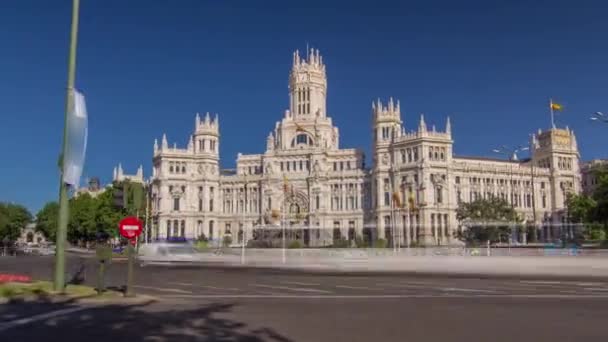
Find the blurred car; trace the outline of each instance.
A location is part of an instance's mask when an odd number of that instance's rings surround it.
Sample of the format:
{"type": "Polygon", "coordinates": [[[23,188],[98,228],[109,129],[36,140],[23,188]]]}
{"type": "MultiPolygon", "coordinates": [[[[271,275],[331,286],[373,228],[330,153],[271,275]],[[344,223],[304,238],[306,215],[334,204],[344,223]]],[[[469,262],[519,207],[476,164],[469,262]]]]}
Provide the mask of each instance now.
{"type": "Polygon", "coordinates": [[[186,243],[151,243],[140,246],[138,254],[138,259],[141,266],[150,265],[174,265],[195,263],[204,261],[203,254],[197,251],[192,244],[186,243]]]}

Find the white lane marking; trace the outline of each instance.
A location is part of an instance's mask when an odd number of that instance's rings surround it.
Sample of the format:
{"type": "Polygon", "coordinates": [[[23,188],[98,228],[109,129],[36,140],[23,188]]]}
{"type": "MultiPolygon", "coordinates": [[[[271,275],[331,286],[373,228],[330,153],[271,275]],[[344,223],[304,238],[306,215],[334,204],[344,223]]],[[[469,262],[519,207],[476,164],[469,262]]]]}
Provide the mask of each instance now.
{"type": "Polygon", "coordinates": [[[235,291],[239,291],[239,289],[237,288],[232,288],[220,287],[205,285],[198,285],[201,287],[216,290],[222,290],[235,291]]]}
{"type": "Polygon", "coordinates": [[[83,306],[79,307],[75,307],[58,310],[23,318],[8,322],[0,324],[0,331],[6,330],[10,328],[19,326],[34,322],[56,317],[91,308],[93,306],[83,306]]]}
{"type": "Polygon", "coordinates": [[[195,287],[199,287],[216,290],[222,290],[235,291],[239,291],[239,289],[237,288],[218,287],[214,286],[204,285],[198,285],[190,283],[184,283],[172,282],[169,284],[173,284],[183,286],[195,287]]]}
{"type": "Polygon", "coordinates": [[[190,283],[173,282],[172,282],[169,284],[173,284],[183,286],[194,286],[194,284],[190,283]]]}
{"type": "Polygon", "coordinates": [[[192,294],[194,292],[179,289],[165,288],[161,288],[148,286],[136,285],[133,287],[144,289],[149,289],[163,292],[182,293],[192,294]]]}
{"type": "Polygon", "coordinates": [[[374,285],[379,286],[395,287],[400,288],[428,288],[428,286],[426,285],[405,284],[403,283],[377,283],[374,285]]]}
{"type": "Polygon", "coordinates": [[[337,288],[349,289],[360,290],[383,291],[385,289],[379,288],[373,288],[361,286],[340,285],[339,285],[334,286],[337,288]]]}
{"type": "Polygon", "coordinates": [[[586,287],[591,286],[603,286],[604,284],[605,283],[591,282],[586,282],[582,283],[576,283],[577,286],[582,286],[586,287]]]}
{"type": "Polygon", "coordinates": [[[559,285],[566,284],[565,282],[557,281],[520,281],[520,283],[527,284],[547,285],[559,285]]]}
{"type": "Polygon", "coordinates": [[[249,284],[250,286],[274,289],[293,291],[301,292],[322,293],[332,293],[331,291],[319,290],[320,289],[299,288],[295,288],[284,286],[277,286],[261,284],[249,284]]]}
{"type": "Polygon", "coordinates": [[[459,299],[482,298],[498,299],[502,298],[511,299],[599,299],[604,299],[608,300],[608,295],[576,295],[554,294],[544,295],[540,294],[536,295],[516,294],[494,294],[448,295],[368,295],[310,295],[262,294],[243,294],[241,295],[170,295],[164,296],[170,298],[224,298],[228,299],[233,298],[244,298],[261,299],[268,298],[291,299],[396,299],[419,298],[423,299],[430,298],[459,299]]]}
{"type": "Polygon", "coordinates": [[[474,292],[483,293],[495,293],[498,291],[488,290],[477,289],[457,288],[434,288],[449,292],[469,292],[476,293],[474,292]]]}
{"type": "Polygon", "coordinates": [[[286,284],[294,285],[309,286],[318,286],[322,284],[318,283],[308,283],[302,282],[286,281],[282,281],[279,283],[286,284]]]}

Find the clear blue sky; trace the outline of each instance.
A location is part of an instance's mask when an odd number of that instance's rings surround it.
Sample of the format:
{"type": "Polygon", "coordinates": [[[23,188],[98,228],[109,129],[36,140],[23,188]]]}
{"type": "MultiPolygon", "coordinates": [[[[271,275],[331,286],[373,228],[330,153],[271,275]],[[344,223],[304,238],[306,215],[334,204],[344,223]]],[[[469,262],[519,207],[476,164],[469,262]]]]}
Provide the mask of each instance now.
{"type": "MultiPolygon", "coordinates": [[[[567,111],[557,119],[560,126],[570,125],[577,134],[583,160],[607,156],[608,126],[595,125],[586,120],[592,111],[608,111],[608,2],[600,0],[505,1],[354,1],[120,0],[82,0],[76,85],[87,95],[90,130],[85,176],[99,176],[104,183],[110,180],[113,166],[120,162],[129,173],[142,163],[147,177],[150,172],[153,140],[166,132],[171,143],[185,144],[192,129],[195,111],[220,113],[222,166],[234,167],[237,152],[256,153],[265,150],[265,138],[287,107],[287,80],[293,49],[305,50],[306,43],[320,49],[328,68],[329,89],[328,112],[340,129],[342,146],[370,148],[370,104],[375,97],[400,99],[405,126],[415,127],[419,113],[425,113],[428,122],[443,128],[447,114],[452,117],[456,154],[489,155],[496,145],[525,143],[529,132],[549,127],[548,100],[550,96],[565,105],[567,111]]],[[[3,148],[0,175],[0,200],[22,203],[34,211],[57,196],[57,158],[60,147],[64,107],[71,0],[5,0],[0,2],[0,141],[3,148]]]]}

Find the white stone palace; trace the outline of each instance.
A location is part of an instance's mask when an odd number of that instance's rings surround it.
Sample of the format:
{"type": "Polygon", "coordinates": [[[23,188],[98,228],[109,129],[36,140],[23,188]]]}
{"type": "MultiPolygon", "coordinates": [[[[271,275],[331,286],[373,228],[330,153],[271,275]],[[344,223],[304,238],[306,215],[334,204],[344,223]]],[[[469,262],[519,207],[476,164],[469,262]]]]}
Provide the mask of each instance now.
{"type": "MultiPolygon", "coordinates": [[[[564,200],[568,191],[579,193],[581,189],[578,148],[574,132],[568,129],[552,129],[531,134],[530,158],[525,160],[455,156],[452,151],[453,141],[449,117],[442,132],[426,124],[422,114],[415,125],[405,125],[402,120],[399,102],[391,99],[384,105],[380,100],[372,104],[373,166],[366,169],[364,153],[359,149],[341,148],[339,131],[328,115],[326,67],[318,50],[311,50],[302,58],[296,50],[289,78],[289,108],[267,137],[265,150],[262,154],[238,155],[236,170],[221,170],[219,165],[220,123],[217,115],[196,116],[194,129],[185,148],[170,147],[164,134],[160,144],[155,140],[151,184],[152,238],[182,237],[193,239],[203,235],[209,238],[232,237],[235,243],[241,243],[243,228],[248,232],[261,227],[282,227],[299,232],[298,238],[307,246],[329,245],[337,236],[352,240],[358,237],[368,240],[382,238],[391,242],[397,239],[404,245],[443,245],[455,243],[454,233],[458,227],[456,212],[459,202],[497,196],[510,202],[528,223],[536,223],[538,228],[528,233],[542,240],[554,239],[565,233],[542,224],[564,222],[566,217],[564,200]]],[[[527,235],[522,233],[517,239],[525,240],[527,235]]]]}

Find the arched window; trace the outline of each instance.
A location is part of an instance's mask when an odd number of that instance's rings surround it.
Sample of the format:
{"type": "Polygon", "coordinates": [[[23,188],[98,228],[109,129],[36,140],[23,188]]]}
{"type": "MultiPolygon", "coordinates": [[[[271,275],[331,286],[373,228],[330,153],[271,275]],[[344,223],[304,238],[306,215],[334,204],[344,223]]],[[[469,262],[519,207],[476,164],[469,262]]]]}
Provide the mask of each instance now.
{"type": "Polygon", "coordinates": [[[298,134],[292,141],[292,147],[294,147],[297,145],[312,145],[313,143],[312,138],[311,138],[306,134],[298,134]]]}

